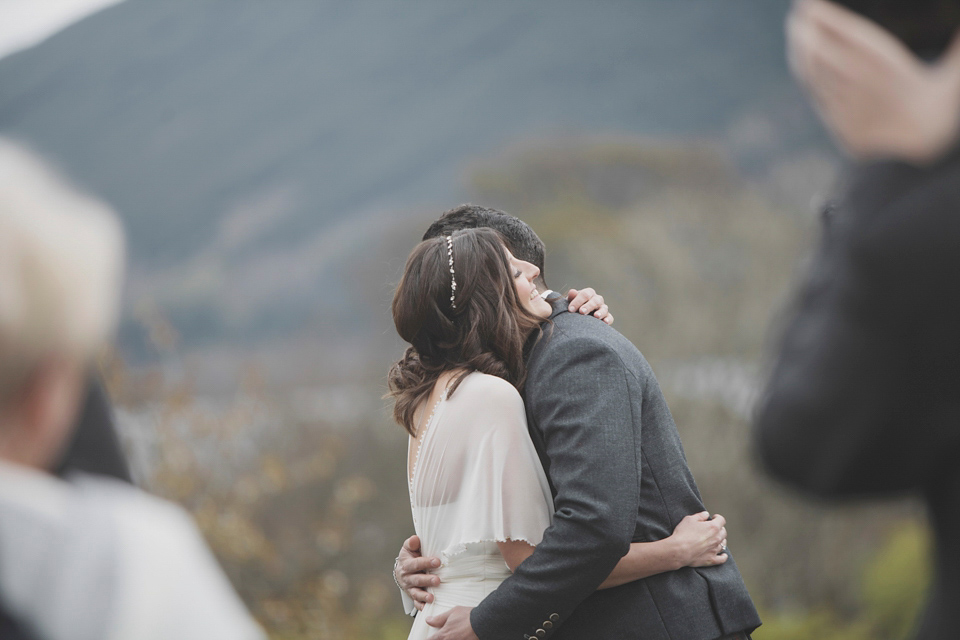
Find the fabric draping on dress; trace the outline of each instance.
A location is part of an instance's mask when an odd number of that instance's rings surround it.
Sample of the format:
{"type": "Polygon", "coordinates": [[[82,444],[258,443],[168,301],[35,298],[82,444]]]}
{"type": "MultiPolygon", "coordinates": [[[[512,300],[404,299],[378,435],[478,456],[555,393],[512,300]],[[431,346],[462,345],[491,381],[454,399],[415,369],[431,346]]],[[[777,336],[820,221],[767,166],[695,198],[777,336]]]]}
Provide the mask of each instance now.
{"type": "Polygon", "coordinates": [[[551,523],[553,511],[550,489],[540,461],[528,434],[523,402],[517,390],[508,382],[495,376],[474,372],[467,376],[451,397],[441,401],[428,423],[415,461],[410,489],[411,504],[416,532],[420,537],[423,555],[440,557],[445,564],[465,551],[469,543],[522,540],[536,546],[551,523]]]}

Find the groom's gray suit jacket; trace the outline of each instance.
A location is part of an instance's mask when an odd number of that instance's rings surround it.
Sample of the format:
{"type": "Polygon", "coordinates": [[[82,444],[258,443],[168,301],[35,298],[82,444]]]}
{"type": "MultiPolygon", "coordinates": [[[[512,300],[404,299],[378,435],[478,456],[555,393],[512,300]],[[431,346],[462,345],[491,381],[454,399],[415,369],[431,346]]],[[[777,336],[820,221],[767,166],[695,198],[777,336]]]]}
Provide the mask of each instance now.
{"type": "Polygon", "coordinates": [[[471,623],[480,640],[522,640],[526,638],[684,640],[712,640],[731,633],[754,630],[761,622],[732,557],[724,564],[707,568],[683,568],[601,591],[596,590],[633,543],[667,538],[683,517],[705,510],[685,458],[679,435],[650,366],[632,343],[601,321],[565,311],[565,302],[559,301],[540,341],[534,346],[528,360],[528,377],[524,394],[530,433],[542,460],[554,495],[555,517],[535,552],[494,592],[471,612],[471,623]]]}

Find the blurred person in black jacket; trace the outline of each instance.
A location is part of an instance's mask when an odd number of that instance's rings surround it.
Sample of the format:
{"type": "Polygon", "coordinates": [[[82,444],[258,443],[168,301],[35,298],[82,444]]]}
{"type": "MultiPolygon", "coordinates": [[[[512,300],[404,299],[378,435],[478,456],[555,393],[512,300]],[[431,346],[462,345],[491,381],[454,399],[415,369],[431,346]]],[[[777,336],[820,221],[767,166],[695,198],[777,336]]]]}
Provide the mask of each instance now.
{"type": "Polygon", "coordinates": [[[824,0],[798,0],[787,21],[789,62],[833,137],[854,161],[785,329],[768,383],[758,407],[755,436],[759,452],[770,473],[805,492],[824,497],[863,497],[913,493],[925,499],[935,536],[935,576],[929,602],[918,633],[924,640],[956,637],[960,634],[960,440],[960,147],[960,39],[956,38],[960,2],[906,2],[850,0],[852,7],[880,20],[887,29],[862,14],[824,0]]]}

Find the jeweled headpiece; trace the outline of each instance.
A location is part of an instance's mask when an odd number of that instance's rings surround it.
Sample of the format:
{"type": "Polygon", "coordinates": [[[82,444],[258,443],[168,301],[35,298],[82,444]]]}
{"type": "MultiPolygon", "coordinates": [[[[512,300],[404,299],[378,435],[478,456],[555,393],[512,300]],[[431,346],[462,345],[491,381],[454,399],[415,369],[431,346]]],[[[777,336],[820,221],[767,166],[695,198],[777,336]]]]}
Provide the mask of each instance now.
{"type": "Polygon", "coordinates": [[[452,236],[447,236],[446,238],[448,253],[449,270],[451,275],[451,293],[450,300],[452,309],[456,309],[456,305],[455,300],[457,284],[456,283],[454,265],[452,245],[452,236]]]}

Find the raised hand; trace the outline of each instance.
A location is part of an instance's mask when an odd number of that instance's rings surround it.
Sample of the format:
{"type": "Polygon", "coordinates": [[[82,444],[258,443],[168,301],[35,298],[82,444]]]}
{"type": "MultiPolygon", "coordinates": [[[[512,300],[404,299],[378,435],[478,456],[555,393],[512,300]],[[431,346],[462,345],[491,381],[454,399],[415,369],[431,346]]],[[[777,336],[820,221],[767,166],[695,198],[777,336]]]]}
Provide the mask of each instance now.
{"type": "Polygon", "coordinates": [[[808,91],[822,120],[843,149],[856,159],[893,158],[921,164],[935,161],[956,142],[960,128],[960,38],[956,38],[946,53],[936,63],[927,63],[917,57],[894,36],[867,18],[826,0],[797,0],[787,20],[788,57],[793,73],[808,91]]]}
{"type": "Polygon", "coordinates": [[[718,514],[711,518],[707,511],[686,516],[675,528],[671,539],[675,545],[678,556],[678,562],[680,566],[702,567],[722,564],[727,561],[726,545],[727,533],[725,527],[725,518],[718,514]]]}
{"type": "Polygon", "coordinates": [[[588,287],[580,290],[574,289],[569,290],[566,297],[569,303],[569,311],[574,313],[578,312],[584,315],[591,314],[609,325],[613,324],[614,320],[613,316],[609,312],[608,306],[604,302],[604,297],[596,293],[593,288],[588,287]]]}
{"type": "Polygon", "coordinates": [[[413,535],[404,542],[394,568],[394,574],[397,584],[409,595],[417,609],[422,611],[426,604],[433,601],[434,597],[425,588],[440,585],[440,578],[426,572],[440,566],[440,559],[432,557],[422,557],[420,551],[420,541],[418,536],[413,535]]]}

